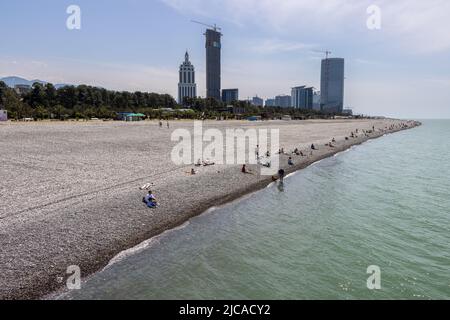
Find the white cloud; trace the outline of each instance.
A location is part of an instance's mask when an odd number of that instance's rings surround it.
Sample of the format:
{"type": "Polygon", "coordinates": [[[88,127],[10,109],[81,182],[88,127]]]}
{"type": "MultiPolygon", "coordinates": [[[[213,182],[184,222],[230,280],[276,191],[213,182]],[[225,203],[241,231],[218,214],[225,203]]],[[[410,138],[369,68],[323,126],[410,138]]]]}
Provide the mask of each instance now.
{"type": "Polygon", "coordinates": [[[369,32],[366,28],[366,21],[368,17],[366,10],[370,5],[376,4],[381,8],[382,16],[382,29],[374,32],[381,32],[385,41],[394,45],[401,44],[402,48],[419,53],[427,53],[442,52],[450,49],[450,1],[446,0],[381,0],[375,1],[369,0],[228,0],[160,0],[185,15],[201,15],[215,20],[217,19],[234,21],[240,25],[258,25],[261,30],[293,35],[310,31],[327,34],[341,33],[347,36],[362,37],[361,32],[369,32]]]}
{"type": "Polygon", "coordinates": [[[315,47],[315,44],[307,44],[299,42],[284,41],[275,39],[267,39],[255,41],[246,48],[250,51],[262,53],[267,54],[280,53],[284,52],[303,51],[315,47]]]}

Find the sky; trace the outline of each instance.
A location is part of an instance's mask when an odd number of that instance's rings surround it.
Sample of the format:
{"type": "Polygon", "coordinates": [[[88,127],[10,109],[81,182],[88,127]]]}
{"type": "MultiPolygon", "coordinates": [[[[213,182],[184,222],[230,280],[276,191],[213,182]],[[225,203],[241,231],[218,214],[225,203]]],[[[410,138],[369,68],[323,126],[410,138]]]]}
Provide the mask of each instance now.
{"type": "Polygon", "coordinates": [[[179,66],[184,61],[184,52],[188,50],[196,70],[198,93],[205,96],[205,60],[204,27],[190,21],[197,20],[210,24],[216,24],[222,28],[222,88],[239,88],[241,100],[257,95],[265,99],[280,94],[289,94],[292,86],[307,85],[320,89],[320,61],[325,55],[319,51],[331,50],[331,56],[346,58],[345,106],[360,114],[422,119],[427,118],[450,118],[450,1],[445,0],[165,0],[41,0],[37,1],[0,1],[0,26],[2,33],[0,52],[0,76],[19,76],[29,79],[39,79],[55,83],[84,84],[99,86],[114,90],[123,90],[168,93],[176,98],[179,66]],[[81,10],[81,29],[69,30],[65,24],[70,15],[66,11],[70,5],[77,5],[81,10]],[[373,5],[379,9],[379,28],[368,28],[367,21],[374,21],[373,5]]]}

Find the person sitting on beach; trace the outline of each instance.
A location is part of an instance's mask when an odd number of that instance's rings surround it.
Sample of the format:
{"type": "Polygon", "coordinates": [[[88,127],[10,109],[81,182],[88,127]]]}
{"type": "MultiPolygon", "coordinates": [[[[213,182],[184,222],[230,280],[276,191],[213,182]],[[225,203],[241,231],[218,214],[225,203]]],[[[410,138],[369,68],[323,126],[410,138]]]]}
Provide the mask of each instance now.
{"type": "Polygon", "coordinates": [[[269,168],[271,167],[271,162],[269,161],[266,163],[262,164],[262,166],[269,168]]]}
{"type": "Polygon", "coordinates": [[[266,153],[266,157],[270,157],[271,156],[270,151],[267,151],[266,153]]]}
{"type": "Polygon", "coordinates": [[[245,164],[243,164],[241,171],[242,173],[247,174],[252,174],[252,172],[248,169],[247,168],[245,164]]]}
{"type": "Polygon", "coordinates": [[[197,166],[201,166],[202,164],[202,162],[200,158],[196,161],[198,162],[194,165],[197,166]]]}
{"type": "Polygon", "coordinates": [[[294,164],[294,163],[291,157],[289,157],[288,161],[288,165],[293,166],[294,164]]]}
{"type": "Polygon", "coordinates": [[[300,155],[300,152],[298,148],[294,148],[296,149],[292,152],[295,153],[293,154],[300,155]]]}
{"type": "Polygon", "coordinates": [[[314,144],[312,144],[311,147],[312,150],[317,150],[314,144]]]}
{"type": "Polygon", "coordinates": [[[299,155],[303,157],[305,156],[303,152],[301,151],[299,151],[299,155]]]}
{"type": "Polygon", "coordinates": [[[336,143],[336,139],[334,137],[332,140],[332,143],[336,143]]]}
{"type": "Polygon", "coordinates": [[[146,203],[147,207],[152,208],[156,207],[158,205],[157,202],[157,201],[151,190],[149,190],[147,195],[143,198],[143,202],[146,203]]]}
{"type": "Polygon", "coordinates": [[[191,175],[195,175],[197,173],[194,168],[192,168],[190,173],[191,175]]]}

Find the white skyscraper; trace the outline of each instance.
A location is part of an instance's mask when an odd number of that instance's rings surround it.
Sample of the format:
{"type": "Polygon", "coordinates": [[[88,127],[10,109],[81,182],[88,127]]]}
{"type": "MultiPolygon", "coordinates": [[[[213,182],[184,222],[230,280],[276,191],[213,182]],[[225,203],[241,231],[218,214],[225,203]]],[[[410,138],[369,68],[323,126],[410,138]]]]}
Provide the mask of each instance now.
{"type": "Polygon", "coordinates": [[[179,75],[178,94],[178,101],[181,105],[183,102],[185,97],[189,97],[192,98],[197,96],[195,78],[195,71],[194,67],[189,60],[189,55],[187,51],[185,55],[185,60],[180,67],[179,75]]]}

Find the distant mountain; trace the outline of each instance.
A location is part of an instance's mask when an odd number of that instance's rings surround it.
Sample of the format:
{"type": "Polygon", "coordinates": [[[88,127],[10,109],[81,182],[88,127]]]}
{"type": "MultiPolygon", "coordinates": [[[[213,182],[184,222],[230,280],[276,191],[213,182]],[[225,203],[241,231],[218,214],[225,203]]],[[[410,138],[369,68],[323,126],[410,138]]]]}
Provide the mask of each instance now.
{"type": "MultiPolygon", "coordinates": [[[[12,88],[13,88],[17,85],[27,85],[31,86],[36,82],[40,83],[44,85],[48,82],[37,79],[33,80],[28,80],[20,77],[14,76],[10,76],[8,77],[0,78],[0,81],[2,81],[8,86],[12,88]]],[[[70,84],[54,84],[55,88],[58,89],[65,86],[70,86],[70,84]]]]}

